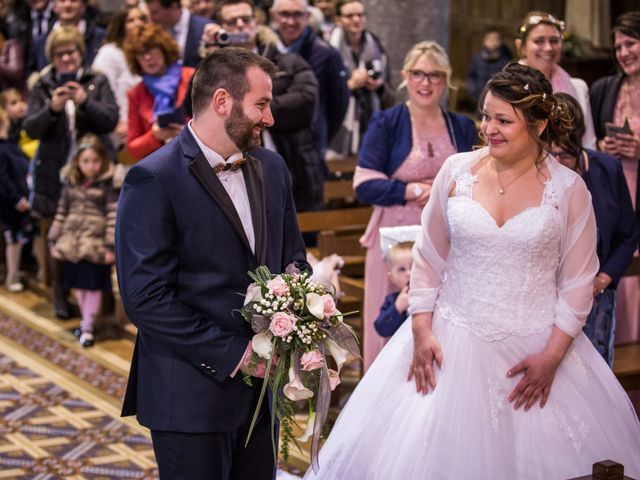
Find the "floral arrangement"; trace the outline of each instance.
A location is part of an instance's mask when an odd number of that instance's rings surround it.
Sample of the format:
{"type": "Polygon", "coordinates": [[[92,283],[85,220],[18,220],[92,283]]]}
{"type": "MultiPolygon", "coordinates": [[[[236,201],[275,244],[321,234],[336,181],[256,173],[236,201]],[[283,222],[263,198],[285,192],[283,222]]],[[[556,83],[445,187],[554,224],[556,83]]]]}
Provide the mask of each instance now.
{"type": "MultiPolygon", "coordinates": [[[[277,416],[281,426],[281,453],[286,461],[291,442],[305,442],[312,438],[311,458],[314,471],[318,468],[317,455],[321,430],[327,416],[331,393],[340,382],[339,373],[346,360],[360,357],[355,332],[342,321],[345,315],[337,309],[334,295],[321,284],[311,279],[310,274],[290,265],[284,274],[273,275],[265,265],[248,274],[253,281],[248,287],[241,313],[250,324],[255,334],[252,340],[253,355],[250,362],[256,364],[264,358],[267,365],[265,378],[247,438],[248,443],[268,386],[272,389],[271,402],[272,428],[277,416]],[[294,437],[292,430],[295,402],[307,401],[309,415],[306,430],[301,437],[294,437]],[[330,356],[336,368],[329,368],[330,356]]],[[[252,377],[244,373],[244,381],[251,385],[252,377]]],[[[275,438],[272,437],[275,457],[276,453],[275,438]]]]}

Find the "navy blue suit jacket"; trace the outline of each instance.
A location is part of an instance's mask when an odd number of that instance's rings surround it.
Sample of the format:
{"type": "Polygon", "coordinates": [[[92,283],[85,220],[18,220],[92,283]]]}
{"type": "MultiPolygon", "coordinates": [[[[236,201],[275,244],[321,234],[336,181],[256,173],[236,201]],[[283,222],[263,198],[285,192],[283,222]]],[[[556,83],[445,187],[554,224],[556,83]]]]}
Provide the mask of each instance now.
{"type": "Polygon", "coordinates": [[[139,162],[129,171],[121,191],[116,226],[116,252],[118,276],[122,299],[127,316],[139,328],[122,415],[137,414],[138,421],[151,429],[178,432],[220,432],[237,429],[252,413],[256,387],[245,386],[239,373],[232,379],[230,375],[240,361],[252,334],[249,324],[239,314],[250,279],[246,273],[264,263],[273,272],[282,272],[291,261],[305,264],[305,248],[297,224],[288,170],[281,156],[261,148],[249,152],[247,162],[242,169],[249,197],[256,240],[256,255],[250,248],[239,217],[224,188],[200,150],[189,129],[185,128],[178,138],[139,162]]]}
{"type": "Polygon", "coordinates": [[[183,65],[186,66],[197,68],[201,61],[198,51],[205,25],[213,22],[212,20],[197,15],[191,14],[190,17],[185,48],[183,54],[183,65]]]}
{"type": "Polygon", "coordinates": [[[582,177],[591,193],[597,228],[597,252],[600,264],[600,270],[610,276],[613,281],[609,288],[616,288],[621,277],[629,265],[637,248],[640,229],[637,218],[634,213],[631,198],[621,165],[618,159],[603,152],[585,149],[589,158],[589,171],[583,171],[582,177]]]}

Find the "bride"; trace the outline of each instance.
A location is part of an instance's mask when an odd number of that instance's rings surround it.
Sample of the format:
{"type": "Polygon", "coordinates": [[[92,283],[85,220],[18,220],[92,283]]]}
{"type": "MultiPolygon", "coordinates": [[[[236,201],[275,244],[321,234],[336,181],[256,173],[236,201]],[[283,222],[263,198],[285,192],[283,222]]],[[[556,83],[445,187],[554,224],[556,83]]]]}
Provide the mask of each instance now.
{"type": "Polygon", "coordinates": [[[445,163],[435,181],[431,198],[422,215],[422,233],[415,247],[410,296],[411,321],[402,326],[365,375],[337,421],[319,456],[319,473],[307,472],[306,479],[437,479],[567,479],[591,473],[592,463],[609,458],[624,464],[626,474],[640,479],[640,425],[628,397],[603,359],[581,331],[592,302],[592,280],[597,272],[596,227],[589,194],[581,179],[543,150],[567,134],[572,122],[566,110],[559,106],[545,77],[528,66],[512,64],[491,78],[483,94],[482,133],[489,146],[475,152],[453,155],[445,163]]]}

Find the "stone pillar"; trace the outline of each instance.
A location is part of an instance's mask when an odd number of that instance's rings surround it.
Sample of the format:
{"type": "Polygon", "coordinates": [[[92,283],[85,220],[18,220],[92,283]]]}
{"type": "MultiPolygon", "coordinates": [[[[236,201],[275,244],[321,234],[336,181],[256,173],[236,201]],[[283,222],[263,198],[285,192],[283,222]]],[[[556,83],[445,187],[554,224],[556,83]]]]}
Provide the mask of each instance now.
{"type": "Polygon", "coordinates": [[[449,46],[450,2],[446,0],[365,0],[367,10],[368,28],[379,36],[388,54],[392,71],[392,80],[394,85],[398,85],[400,81],[399,75],[404,57],[413,44],[423,40],[435,40],[447,50],[449,46]]]}

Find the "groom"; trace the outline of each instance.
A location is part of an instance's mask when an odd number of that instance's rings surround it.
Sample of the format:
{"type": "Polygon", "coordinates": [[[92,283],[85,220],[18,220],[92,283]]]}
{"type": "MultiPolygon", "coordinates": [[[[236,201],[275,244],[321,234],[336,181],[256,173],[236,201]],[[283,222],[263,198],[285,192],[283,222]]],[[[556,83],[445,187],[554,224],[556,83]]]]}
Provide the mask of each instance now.
{"type": "Polygon", "coordinates": [[[161,479],[180,479],[273,479],[274,470],[269,411],[264,407],[247,448],[244,444],[261,383],[255,380],[252,388],[242,381],[242,370],[254,376],[264,376],[264,366],[250,361],[252,330],[239,314],[249,279],[246,272],[264,264],[273,272],[282,272],[291,261],[308,267],[292,201],[290,176],[281,156],[259,147],[261,130],[274,124],[270,110],[274,64],[247,50],[228,47],[208,57],[196,73],[193,84],[193,119],[176,139],[135,165],[126,176],[119,203],[116,230],[116,252],[119,283],[126,314],[139,329],[122,414],[137,415],[138,422],[150,428],[161,479]]]}

